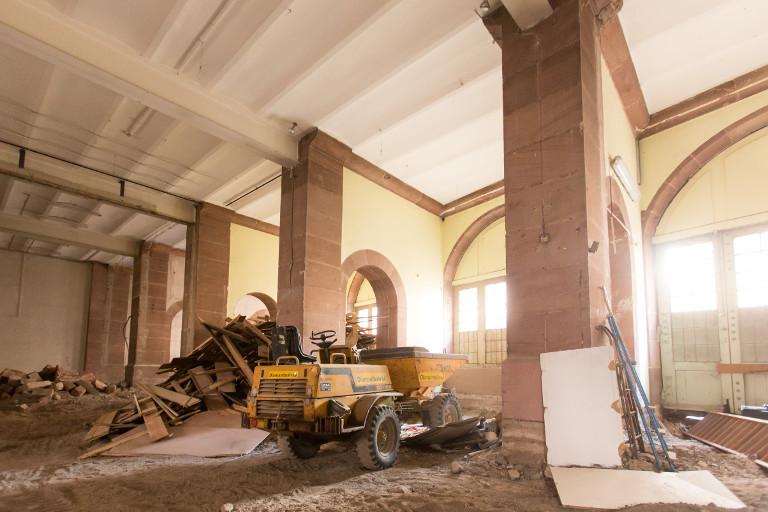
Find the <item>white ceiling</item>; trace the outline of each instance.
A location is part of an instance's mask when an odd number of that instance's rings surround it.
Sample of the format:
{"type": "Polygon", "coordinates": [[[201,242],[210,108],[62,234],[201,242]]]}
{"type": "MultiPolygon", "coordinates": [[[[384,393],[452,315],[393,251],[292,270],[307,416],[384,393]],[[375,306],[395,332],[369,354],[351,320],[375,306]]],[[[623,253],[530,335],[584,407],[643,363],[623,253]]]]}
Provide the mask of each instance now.
{"type": "MultiPolygon", "coordinates": [[[[357,153],[444,204],[503,178],[502,98],[500,53],[475,11],[479,0],[37,0],[30,4],[151,64],[173,70],[177,79],[230,102],[286,134],[295,121],[298,135],[316,126],[352,147],[357,153]]],[[[226,140],[178,116],[167,115],[87,79],[53,57],[6,37],[0,48],[0,138],[46,152],[198,200],[229,206],[244,214],[275,224],[279,223],[279,166],[240,141],[226,140]]],[[[625,0],[621,18],[650,109],[655,111],[768,62],[765,25],[768,0],[625,0]]],[[[118,215],[102,203],[89,201],[80,226],[113,235],[184,245],[184,229],[143,215],[118,215]]],[[[547,11],[546,0],[505,0],[528,25],[547,11]]],[[[87,260],[107,256],[54,247],[58,254],[87,260]]],[[[19,202],[21,191],[11,188],[13,204],[19,202]]]]}
{"type": "Polygon", "coordinates": [[[729,80],[768,64],[768,0],[624,0],[620,18],[649,111],[654,113],[729,80]]]}

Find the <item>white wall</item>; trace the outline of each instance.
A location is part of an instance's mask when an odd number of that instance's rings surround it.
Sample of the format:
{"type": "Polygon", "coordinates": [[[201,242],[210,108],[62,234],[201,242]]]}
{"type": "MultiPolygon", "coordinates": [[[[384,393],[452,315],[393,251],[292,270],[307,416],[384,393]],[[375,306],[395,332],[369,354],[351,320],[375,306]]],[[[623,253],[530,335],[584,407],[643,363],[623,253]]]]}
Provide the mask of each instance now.
{"type": "Polygon", "coordinates": [[[89,303],[91,264],[75,262],[29,254],[0,250],[0,344],[0,369],[8,367],[26,371],[38,370],[46,364],[58,364],[68,369],[79,370],[83,367],[89,303]]]}

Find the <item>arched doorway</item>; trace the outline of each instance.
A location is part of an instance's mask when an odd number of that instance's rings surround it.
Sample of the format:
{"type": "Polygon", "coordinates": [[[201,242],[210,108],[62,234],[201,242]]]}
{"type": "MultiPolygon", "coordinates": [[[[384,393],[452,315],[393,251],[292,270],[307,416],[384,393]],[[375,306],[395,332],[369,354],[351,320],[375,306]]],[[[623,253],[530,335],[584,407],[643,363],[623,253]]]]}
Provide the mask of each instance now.
{"type": "Polygon", "coordinates": [[[650,399],[653,404],[660,404],[662,387],[661,350],[657,326],[659,322],[653,244],[653,238],[664,214],[673,201],[691,179],[695,176],[712,160],[726,150],[752,134],[768,126],[768,107],[763,107],[727,126],[709,138],[679,163],[658,189],[643,214],[643,243],[645,278],[646,310],[649,345],[649,383],[650,399]]]}
{"type": "Polygon", "coordinates": [[[626,207],[621,192],[620,185],[614,177],[609,177],[607,189],[610,195],[609,200],[608,218],[609,240],[610,244],[609,251],[610,278],[611,284],[611,306],[622,334],[623,339],[633,357],[637,358],[634,329],[633,275],[632,252],[632,241],[627,222],[628,216],[626,207]]]}
{"type": "Polygon", "coordinates": [[[182,320],[183,322],[183,301],[177,301],[168,308],[166,312],[167,317],[171,319],[170,324],[169,358],[172,359],[180,356],[181,348],[182,320]]]}
{"type": "Polygon", "coordinates": [[[346,258],[342,265],[342,272],[344,289],[348,289],[347,300],[347,310],[351,313],[363,282],[367,280],[374,294],[377,311],[377,348],[389,348],[405,345],[406,319],[405,290],[401,278],[392,264],[386,257],[376,251],[368,250],[357,251],[346,258]]]}
{"type": "Polygon", "coordinates": [[[257,292],[252,292],[243,296],[238,299],[233,312],[234,316],[242,315],[249,319],[254,318],[263,318],[268,317],[272,319],[276,318],[277,312],[277,305],[275,300],[265,293],[257,292]]]}

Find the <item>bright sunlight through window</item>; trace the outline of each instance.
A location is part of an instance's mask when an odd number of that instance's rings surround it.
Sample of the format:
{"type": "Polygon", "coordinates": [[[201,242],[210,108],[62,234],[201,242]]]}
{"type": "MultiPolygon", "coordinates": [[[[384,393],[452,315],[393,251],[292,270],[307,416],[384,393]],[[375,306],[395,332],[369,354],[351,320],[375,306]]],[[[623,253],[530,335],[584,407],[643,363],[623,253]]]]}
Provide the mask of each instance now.
{"type": "Polygon", "coordinates": [[[739,308],[759,307],[768,305],[768,231],[734,238],[735,271],[736,277],[737,303],[739,308]]]}
{"type": "Polygon", "coordinates": [[[459,332],[463,332],[476,331],[478,327],[478,291],[476,287],[459,290],[458,297],[459,302],[458,307],[458,326],[459,332]]]}
{"type": "Polygon", "coordinates": [[[507,311],[506,282],[500,282],[485,286],[485,329],[506,329],[506,313],[507,311]]]}
{"type": "Polygon", "coordinates": [[[713,243],[705,242],[669,248],[666,272],[670,293],[671,309],[673,313],[680,312],[703,311],[713,310],[717,308],[715,269],[713,243]]]}

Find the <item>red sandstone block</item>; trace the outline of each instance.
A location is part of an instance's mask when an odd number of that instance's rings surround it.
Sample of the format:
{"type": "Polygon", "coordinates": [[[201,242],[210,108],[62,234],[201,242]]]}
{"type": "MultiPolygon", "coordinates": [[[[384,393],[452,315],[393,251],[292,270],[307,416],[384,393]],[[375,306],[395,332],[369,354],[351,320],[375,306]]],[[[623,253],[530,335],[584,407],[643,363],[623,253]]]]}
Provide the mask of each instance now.
{"type": "Polygon", "coordinates": [[[502,398],[504,406],[503,412],[505,419],[518,419],[532,421],[543,421],[543,407],[541,387],[541,371],[538,357],[529,359],[507,359],[502,366],[502,398]]]}
{"type": "Polygon", "coordinates": [[[533,103],[516,109],[508,114],[504,115],[504,134],[505,150],[512,151],[529,146],[541,140],[541,124],[540,107],[538,103],[533,103]]]}

